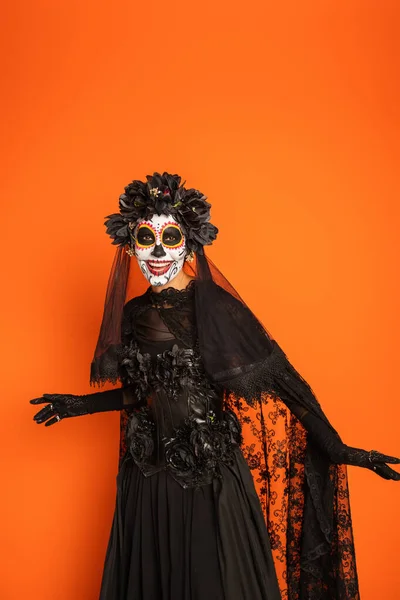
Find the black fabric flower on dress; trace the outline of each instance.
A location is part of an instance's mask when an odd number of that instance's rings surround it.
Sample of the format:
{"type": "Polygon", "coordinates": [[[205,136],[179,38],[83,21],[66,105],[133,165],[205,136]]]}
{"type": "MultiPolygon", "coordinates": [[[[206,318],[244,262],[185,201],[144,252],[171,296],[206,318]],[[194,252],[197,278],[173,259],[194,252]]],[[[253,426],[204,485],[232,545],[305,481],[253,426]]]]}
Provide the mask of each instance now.
{"type": "MultiPolygon", "coordinates": [[[[208,484],[216,477],[221,478],[219,463],[232,464],[235,450],[242,444],[241,427],[235,414],[230,411],[223,411],[221,419],[216,419],[214,414],[210,411],[202,421],[189,417],[179,426],[175,428],[173,435],[168,439],[163,438],[165,467],[176,481],[184,488],[197,487],[208,484]]],[[[145,475],[150,475],[160,469],[154,461],[154,452],[156,445],[157,429],[149,406],[144,406],[132,412],[127,428],[127,439],[129,451],[133,459],[145,475]]]]}
{"type": "Polygon", "coordinates": [[[197,487],[208,484],[216,477],[221,477],[218,467],[222,463],[232,464],[234,451],[242,444],[241,427],[235,414],[229,411],[224,411],[221,419],[216,419],[212,413],[208,414],[205,420],[200,422],[198,420],[189,418],[175,430],[174,435],[165,445],[165,455],[167,467],[171,474],[184,488],[191,487],[197,487]]]}
{"type": "Polygon", "coordinates": [[[185,234],[187,247],[191,250],[201,253],[203,246],[211,244],[216,238],[219,229],[210,223],[210,211],[211,205],[207,201],[207,197],[198,190],[192,188],[185,189],[180,176],[170,174],[166,172],[162,174],[157,172],[146,176],[147,181],[133,180],[125,189],[125,193],[120,196],[119,201],[120,212],[111,214],[106,217],[105,225],[107,234],[113,239],[112,244],[123,246],[131,242],[130,231],[139,220],[149,218],[154,214],[172,215],[181,226],[185,234]]]}
{"type": "Polygon", "coordinates": [[[200,356],[192,349],[180,348],[175,344],[171,350],[166,351],[158,356],[158,359],[153,372],[154,378],[154,386],[156,389],[160,387],[165,390],[168,396],[177,401],[182,389],[186,388],[189,393],[193,393],[198,392],[197,397],[197,403],[202,395],[202,391],[207,395],[212,393],[209,382],[206,380],[200,356]]]}
{"type": "Polygon", "coordinates": [[[140,405],[146,402],[150,387],[153,370],[151,358],[149,354],[142,354],[135,342],[123,347],[123,354],[120,359],[119,368],[124,385],[133,386],[137,405],[140,405]]]}
{"type": "Polygon", "coordinates": [[[177,400],[183,388],[192,394],[196,394],[197,400],[206,397],[212,397],[214,392],[213,386],[206,376],[200,356],[196,350],[179,347],[176,343],[171,349],[157,355],[156,360],[152,360],[151,355],[147,353],[141,353],[136,342],[133,340],[123,349],[119,367],[122,380],[126,386],[132,386],[138,404],[144,403],[152,389],[156,390],[161,389],[166,392],[169,398],[177,400]]]}
{"type": "Polygon", "coordinates": [[[133,412],[127,427],[127,442],[132,457],[143,473],[148,475],[159,469],[158,458],[154,456],[155,447],[159,453],[162,444],[165,467],[182,487],[197,487],[211,482],[213,478],[220,476],[218,467],[221,462],[231,463],[235,449],[242,444],[241,426],[234,412],[230,411],[221,411],[218,417],[214,411],[214,406],[218,406],[218,393],[206,375],[200,356],[196,350],[175,346],[153,358],[148,354],[140,352],[136,343],[131,341],[121,362],[122,376],[126,385],[131,386],[133,395],[142,407],[133,412]],[[189,410],[188,416],[166,436],[161,439],[157,438],[157,428],[152,415],[152,407],[146,404],[146,400],[153,391],[160,391],[174,402],[180,402],[184,393],[189,410]]]}
{"type": "Polygon", "coordinates": [[[154,437],[156,428],[155,424],[151,418],[149,408],[145,406],[131,413],[127,433],[129,441],[129,450],[134,460],[139,467],[145,466],[152,456],[154,449],[154,437]]]}

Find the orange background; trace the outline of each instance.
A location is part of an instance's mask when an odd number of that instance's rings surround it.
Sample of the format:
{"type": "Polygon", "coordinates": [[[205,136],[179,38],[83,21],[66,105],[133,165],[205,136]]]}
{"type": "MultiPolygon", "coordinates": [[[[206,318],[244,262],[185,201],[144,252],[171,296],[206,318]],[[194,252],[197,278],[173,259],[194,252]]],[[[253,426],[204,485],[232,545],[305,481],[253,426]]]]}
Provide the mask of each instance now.
{"type": "MultiPolygon", "coordinates": [[[[130,2],[18,0],[3,8],[2,67],[2,295],[3,378],[1,430],[2,459],[0,594],[1,600],[96,600],[114,506],[118,445],[118,413],[67,420],[49,429],[34,425],[28,400],[45,392],[90,393],[89,368],[101,319],[106,284],[114,250],[104,233],[103,216],[118,210],[118,196],[129,181],[156,170],[178,172],[191,185],[205,191],[213,205],[213,222],[220,227],[220,237],[209,253],[283,347],[294,364],[312,386],[331,421],[348,444],[400,455],[397,438],[400,413],[398,384],[399,290],[399,29],[400,6],[397,0],[217,2],[150,1],[130,2]]],[[[348,468],[362,600],[396,600],[400,584],[398,557],[400,483],[388,482],[363,469],[348,468]]]]}

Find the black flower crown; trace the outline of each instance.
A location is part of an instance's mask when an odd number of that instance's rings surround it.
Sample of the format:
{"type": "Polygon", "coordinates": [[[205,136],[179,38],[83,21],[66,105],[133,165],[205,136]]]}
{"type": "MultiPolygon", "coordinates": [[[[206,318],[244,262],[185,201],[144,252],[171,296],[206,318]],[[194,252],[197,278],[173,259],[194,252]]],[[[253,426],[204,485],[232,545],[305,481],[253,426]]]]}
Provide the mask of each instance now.
{"type": "Polygon", "coordinates": [[[172,215],[180,225],[186,237],[186,245],[191,250],[202,253],[203,246],[211,244],[216,238],[218,231],[217,227],[210,223],[210,211],[211,205],[206,201],[207,197],[195,189],[185,189],[183,183],[181,186],[181,177],[176,174],[172,175],[166,172],[162,174],[156,172],[146,176],[147,181],[133,180],[125,189],[125,193],[119,197],[119,213],[115,213],[106,217],[105,225],[107,234],[113,239],[112,244],[122,246],[131,243],[131,231],[139,220],[151,218],[154,214],[172,215]]]}

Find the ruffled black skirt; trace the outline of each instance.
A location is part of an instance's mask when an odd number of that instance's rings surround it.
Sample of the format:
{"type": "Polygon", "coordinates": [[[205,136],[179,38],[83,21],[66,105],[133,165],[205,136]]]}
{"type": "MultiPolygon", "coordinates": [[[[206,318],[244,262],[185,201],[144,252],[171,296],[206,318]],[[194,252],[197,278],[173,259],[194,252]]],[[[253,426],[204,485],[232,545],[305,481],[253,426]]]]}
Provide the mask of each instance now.
{"type": "Polygon", "coordinates": [[[250,470],[239,448],[237,448],[233,465],[221,464],[222,478],[199,488],[183,488],[164,470],[146,478],[129,456],[124,459],[117,477],[117,494],[116,507],[105,562],[100,595],[101,600],[281,600],[266,526],[250,470]]]}

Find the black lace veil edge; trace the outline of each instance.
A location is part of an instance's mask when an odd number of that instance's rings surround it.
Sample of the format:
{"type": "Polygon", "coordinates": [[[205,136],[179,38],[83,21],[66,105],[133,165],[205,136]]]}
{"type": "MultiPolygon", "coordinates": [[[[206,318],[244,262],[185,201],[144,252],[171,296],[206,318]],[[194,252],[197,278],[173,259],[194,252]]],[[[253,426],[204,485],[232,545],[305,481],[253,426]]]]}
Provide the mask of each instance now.
{"type": "Polygon", "coordinates": [[[257,493],[264,511],[283,600],[359,600],[359,591],[346,466],[333,464],[325,457],[307,436],[307,432],[299,419],[288,407],[289,402],[285,401],[275,392],[265,392],[250,406],[233,393],[228,395],[228,407],[235,412],[243,428],[244,441],[242,451],[252,473],[257,493]]]}
{"type": "Polygon", "coordinates": [[[102,320],[93,358],[90,369],[90,384],[99,386],[103,385],[108,381],[114,384],[119,380],[119,376],[117,366],[118,356],[121,348],[121,326],[123,309],[125,302],[130,269],[130,258],[125,251],[124,246],[118,246],[115,253],[108,280],[105,298],[102,320]]]}

